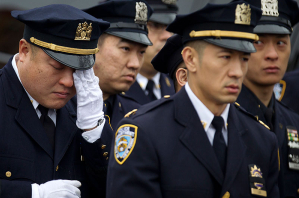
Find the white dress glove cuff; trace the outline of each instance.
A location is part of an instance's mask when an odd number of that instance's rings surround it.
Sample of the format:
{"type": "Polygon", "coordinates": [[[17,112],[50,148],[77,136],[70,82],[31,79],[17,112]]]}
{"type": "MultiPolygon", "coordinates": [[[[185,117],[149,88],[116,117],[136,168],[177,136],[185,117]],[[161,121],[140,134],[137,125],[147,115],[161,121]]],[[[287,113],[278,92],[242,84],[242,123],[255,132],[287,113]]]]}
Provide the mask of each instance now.
{"type": "Polygon", "coordinates": [[[35,183],[30,185],[33,187],[32,188],[32,198],[40,198],[39,195],[38,187],[39,185],[35,183]]]}
{"type": "Polygon", "coordinates": [[[82,130],[90,129],[95,127],[96,125],[97,127],[98,122],[100,119],[104,119],[104,113],[103,110],[100,114],[92,116],[91,117],[90,115],[88,120],[83,120],[85,121],[80,122],[78,118],[76,122],[77,127],[81,129],[82,130]]]}
{"type": "Polygon", "coordinates": [[[103,129],[105,124],[105,120],[103,117],[103,122],[98,126],[94,129],[83,133],[82,132],[82,136],[87,142],[92,143],[93,143],[99,139],[100,139],[102,132],[103,129]]]}

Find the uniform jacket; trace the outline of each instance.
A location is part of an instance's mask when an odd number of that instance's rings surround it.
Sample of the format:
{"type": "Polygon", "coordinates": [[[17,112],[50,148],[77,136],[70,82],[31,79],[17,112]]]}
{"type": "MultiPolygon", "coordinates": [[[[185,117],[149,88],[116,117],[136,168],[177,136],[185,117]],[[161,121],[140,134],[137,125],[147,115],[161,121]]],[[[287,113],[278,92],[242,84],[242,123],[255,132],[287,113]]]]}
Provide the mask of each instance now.
{"type": "Polygon", "coordinates": [[[100,146],[97,142],[91,144],[82,138],[82,131],[76,127],[76,101],[70,101],[62,108],[57,111],[55,143],[55,152],[54,152],[36,112],[33,107],[27,94],[21,84],[11,64],[11,58],[8,63],[0,72],[0,137],[0,198],[14,198],[18,197],[27,198],[31,198],[31,184],[35,183],[39,184],[56,179],[78,180],[82,183],[81,192],[82,198],[98,196],[96,190],[101,184],[95,179],[94,174],[95,170],[100,169],[102,164],[98,163],[100,146]]]}
{"type": "MultiPolygon", "coordinates": [[[[101,151],[101,159],[100,163],[105,165],[102,169],[101,168],[97,174],[99,176],[98,181],[101,181],[102,185],[101,186],[98,190],[102,197],[105,197],[106,187],[106,178],[107,174],[108,160],[110,157],[110,152],[112,143],[114,139],[113,139],[115,131],[114,130],[117,126],[118,122],[129,112],[140,107],[140,105],[136,102],[123,94],[116,94],[112,110],[112,115],[111,119],[108,115],[105,115],[105,120],[106,120],[102,133],[100,141],[99,139],[101,146],[102,150],[101,151]]],[[[105,113],[105,108],[104,111],[105,113]]]]}
{"type": "MultiPolygon", "coordinates": [[[[299,171],[291,170],[288,167],[288,145],[286,129],[287,126],[295,126],[299,131],[299,116],[295,113],[279,102],[275,99],[274,108],[275,120],[273,128],[278,140],[278,143],[280,151],[280,164],[279,185],[281,197],[287,197],[298,198],[299,196],[297,191],[299,187],[299,171]]],[[[266,123],[266,121],[262,112],[259,107],[260,102],[257,98],[248,88],[243,85],[242,90],[237,100],[238,103],[249,112],[255,116],[258,116],[258,119],[266,123]]]]}
{"type": "Polygon", "coordinates": [[[170,98],[158,100],[143,106],[132,117],[123,119],[119,124],[120,128],[125,125],[132,127],[138,127],[135,133],[136,143],[125,162],[121,165],[111,156],[109,164],[107,186],[107,198],[113,198],[119,196],[124,197],[161,198],[159,197],[170,198],[182,197],[195,198],[201,197],[208,198],[221,197],[225,194],[233,198],[253,197],[250,192],[250,173],[248,165],[253,164],[259,166],[264,178],[268,197],[279,197],[279,191],[277,185],[278,170],[277,141],[275,135],[271,133],[263,126],[243,112],[238,111],[235,106],[231,105],[228,120],[228,151],[225,177],[215,154],[197,114],[184,88],[182,88],[179,92],[170,98]]]}
{"type": "MultiPolygon", "coordinates": [[[[136,80],[135,82],[126,93],[126,95],[132,98],[140,104],[143,105],[148,103],[151,102],[151,101],[145,93],[140,86],[136,80]]],[[[162,97],[166,95],[172,95],[175,93],[175,89],[172,81],[169,77],[168,75],[161,73],[160,77],[161,95],[162,97]]]]}

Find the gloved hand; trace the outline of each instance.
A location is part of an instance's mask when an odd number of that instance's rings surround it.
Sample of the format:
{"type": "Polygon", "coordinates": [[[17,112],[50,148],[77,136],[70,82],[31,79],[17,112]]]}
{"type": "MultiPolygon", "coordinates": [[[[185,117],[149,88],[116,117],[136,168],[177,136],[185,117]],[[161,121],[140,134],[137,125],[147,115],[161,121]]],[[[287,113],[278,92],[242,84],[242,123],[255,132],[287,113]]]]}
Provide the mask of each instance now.
{"type": "Polygon", "coordinates": [[[80,198],[81,196],[80,190],[77,188],[81,186],[81,184],[79,181],[75,180],[53,180],[40,185],[36,184],[31,184],[37,186],[39,197],[40,198],[80,198]]]}
{"type": "Polygon", "coordinates": [[[103,95],[101,90],[99,86],[99,81],[98,77],[96,77],[94,73],[93,68],[86,70],[76,70],[73,74],[74,80],[74,84],[76,89],[77,95],[77,119],[76,124],[78,128],[82,129],[91,129],[97,126],[99,120],[104,118],[103,107],[103,95]]]}

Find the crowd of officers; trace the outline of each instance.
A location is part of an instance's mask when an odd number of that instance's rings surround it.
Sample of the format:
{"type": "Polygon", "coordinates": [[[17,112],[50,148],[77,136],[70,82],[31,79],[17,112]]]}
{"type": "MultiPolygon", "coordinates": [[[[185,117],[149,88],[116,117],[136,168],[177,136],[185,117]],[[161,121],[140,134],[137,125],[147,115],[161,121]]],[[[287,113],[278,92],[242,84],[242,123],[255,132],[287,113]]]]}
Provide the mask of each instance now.
{"type": "Polygon", "coordinates": [[[25,24],[24,34],[19,43],[19,52],[13,56],[0,73],[0,198],[34,198],[141,197],[146,198],[173,197],[221,198],[262,197],[299,198],[299,111],[298,70],[285,74],[291,51],[290,37],[294,26],[299,20],[299,9],[295,0],[234,0],[227,4],[208,4],[200,10],[184,15],[177,15],[178,9],[175,0],[108,0],[86,10],[80,10],[69,5],[55,4],[24,11],[12,11],[11,16],[25,24]]]}

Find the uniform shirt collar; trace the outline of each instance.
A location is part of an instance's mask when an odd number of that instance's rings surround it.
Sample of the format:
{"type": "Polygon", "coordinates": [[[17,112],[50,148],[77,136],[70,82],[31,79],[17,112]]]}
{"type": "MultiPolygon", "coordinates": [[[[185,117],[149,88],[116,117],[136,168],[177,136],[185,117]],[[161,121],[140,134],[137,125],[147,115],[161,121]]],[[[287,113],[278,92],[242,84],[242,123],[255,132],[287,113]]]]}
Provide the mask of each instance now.
{"type": "MultiPolygon", "coordinates": [[[[200,101],[192,91],[190,87],[187,82],[185,86],[185,89],[198,115],[201,120],[201,121],[206,132],[209,128],[214,117],[214,114],[200,101]]],[[[227,104],[226,108],[224,110],[221,115],[221,116],[226,124],[224,126],[225,130],[227,130],[227,123],[230,104],[227,104]]]]}
{"type": "MultiPolygon", "coordinates": [[[[145,90],[148,82],[148,79],[139,73],[138,72],[136,79],[142,89],[145,90]]],[[[161,73],[159,72],[151,79],[153,80],[155,84],[155,88],[159,88],[160,86],[160,77],[161,73]]]]}

